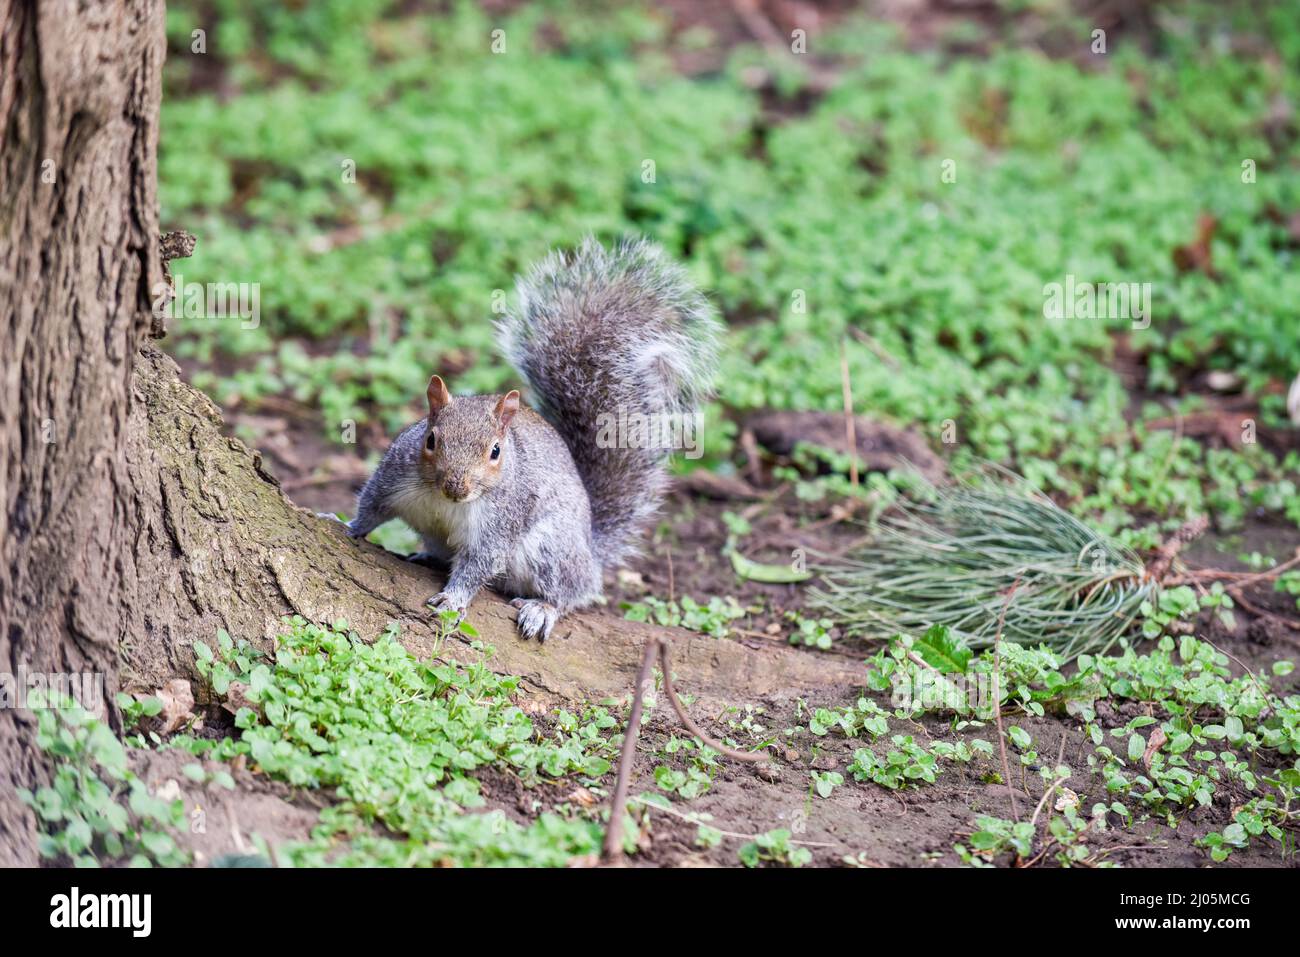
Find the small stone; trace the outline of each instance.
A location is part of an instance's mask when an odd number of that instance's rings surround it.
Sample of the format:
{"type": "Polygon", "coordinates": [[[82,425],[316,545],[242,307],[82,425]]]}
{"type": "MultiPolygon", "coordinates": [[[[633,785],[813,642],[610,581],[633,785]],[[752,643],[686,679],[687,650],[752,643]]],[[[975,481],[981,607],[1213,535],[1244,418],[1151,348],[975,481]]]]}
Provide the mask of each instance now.
{"type": "Polygon", "coordinates": [[[1241,384],[1241,378],[1234,373],[1222,370],[1213,370],[1207,374],[1207,384],[1209,388],[1217,392],[1228,392],[1237,389],[1241,384]]]}

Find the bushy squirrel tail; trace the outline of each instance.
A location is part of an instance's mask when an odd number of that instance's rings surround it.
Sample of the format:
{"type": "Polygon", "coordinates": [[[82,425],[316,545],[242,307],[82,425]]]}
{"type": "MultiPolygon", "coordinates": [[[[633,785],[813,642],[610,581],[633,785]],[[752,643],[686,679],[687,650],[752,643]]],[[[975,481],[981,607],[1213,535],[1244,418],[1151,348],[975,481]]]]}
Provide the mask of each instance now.
{"type": "Polygon", "coordinates": [[[636,550],[637,537],[656,511],[668,481],[664,461],[680,441],[699,443],[699,408],[711,395],[722,328],[708,302],[691,284],[682,268],[668,260],[659,246],[644,240],[626,240],[610,251],[590,237],[573,253],[553,253],[517,281],[519,308],[498,322],[499,347],[529,387],[533,404],[566,441],[590,498],[594,546],[603,567],[615,566],[636,550]]]}

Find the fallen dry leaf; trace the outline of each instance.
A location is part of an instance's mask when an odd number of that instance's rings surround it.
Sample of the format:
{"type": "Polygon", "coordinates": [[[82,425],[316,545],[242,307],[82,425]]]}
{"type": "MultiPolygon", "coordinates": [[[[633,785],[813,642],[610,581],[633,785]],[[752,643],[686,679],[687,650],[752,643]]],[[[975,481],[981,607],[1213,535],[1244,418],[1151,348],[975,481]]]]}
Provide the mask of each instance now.
{"type": "Polygon", "coordinates": [[[248,684],[237,681],[231,681],[225,699],[221,704],[222,708],[233,714],[239,713],[240,708],[246,707],[261,715],[261,707],[247,697],[248,684]]]}
{"type": "Polygon", "coordinates": [[[160,733],[164,735],[172,733],[185,724],[193,715],[195,699],[190,683],[181,677],[170,681],[157,691],[156,695],[162,702],[163,706],[159,716],[162,725],[160,733]]]}
{"type": "Polygon", "coordinates": [[[587,788],[579,786],[574,789],[567,797],[568,800],[573,801],[584,806],[589,807],[597,803],[597,799],[587,788]]]}
{"type": "Polygon", "coordinates": [[[1143,763],[1146,768],[1150,769],[1154,755],[1167,740],[1167,736],[1161,727],[1157,725],[1152,732],[1145,751],[1143,755],[1143,763]]]}

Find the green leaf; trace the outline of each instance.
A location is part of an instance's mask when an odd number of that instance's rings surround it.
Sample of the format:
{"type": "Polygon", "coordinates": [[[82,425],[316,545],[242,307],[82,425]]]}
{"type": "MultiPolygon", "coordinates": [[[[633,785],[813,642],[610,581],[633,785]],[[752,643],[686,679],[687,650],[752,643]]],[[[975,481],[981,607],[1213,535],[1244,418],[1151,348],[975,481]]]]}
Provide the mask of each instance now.
{"type": "Polygon", "coordinates": [[[1135,733],[1131,735],[1128,741],[1128,756],[1130,760],[1135,761],[1140,760],[1145,753],[1146,743],[1145,739],[1140,735],[1135,733]]]}
{"type": "Polygon", "coordinates": [[[949,628],[943,625],[933,625],[914,643],[913,648],[924,661],[941,672],[947,674],[965,674],[972,656],[972,651],[961,644],[953,637],[949,628]]]}
{"type": "Polygon", "coordinates": [[[175,843],[171,836],[165,833],[157,831],[146,831],[141,836],[141,842],[146,850],[156,858],[165,857],[173,853],[176,849],[175,843]]]}
{"type": "Polygon", "coordinates": [[[811,572],[797,569],[792,565],[774,565],[757,563],[747,558],[734,548],[730,553],[731,562],[737,575],[744,579],[765,583],[781,584],[786,583],[796,583],[806,581],[813,577],[811,572]]]}
{"type": "Polygon", "coordinates": [[[42,787],[36,792],[33,802],[37,814],[46,821],[56,821],[62,818],[64,807],[63,799],[57,791],[49,787],[42,787]]]}

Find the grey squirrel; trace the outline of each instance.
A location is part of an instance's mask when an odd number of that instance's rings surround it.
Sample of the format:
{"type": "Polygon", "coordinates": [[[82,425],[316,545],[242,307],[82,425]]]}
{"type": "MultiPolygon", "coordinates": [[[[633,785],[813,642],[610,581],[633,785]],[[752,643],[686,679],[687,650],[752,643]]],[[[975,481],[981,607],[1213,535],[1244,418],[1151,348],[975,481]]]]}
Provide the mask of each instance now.
{"type": "Polygon", "coordinates": [[[645,423],[695,415],[711,394],[721,328],[709,304],[658,246],[643,240],[625,240],[610,251],[589,237],[571,254],[553,253],[516,282],[520,306],[497,323],[498,346],[527,386],[537,411],[522,406],[518,390],[491,396],[452,396],[440,376],[432,376],[427,390],[428,416],[400,433],[360,493],[348,533],[361,538],[392,517],[400,517],[422,536],[425,552],[451,564],[447,585],[427,603],[462,615],[479,589],[489,584],[513,597],[520,635],[545,640],[560,617],[601,597],[603,570],[619,565],[636,550],[637,538],[658,507],[668,480],[664,465],[670,449],[655,441],[610,441],[610,417],[635,417],[645,423]]]}

